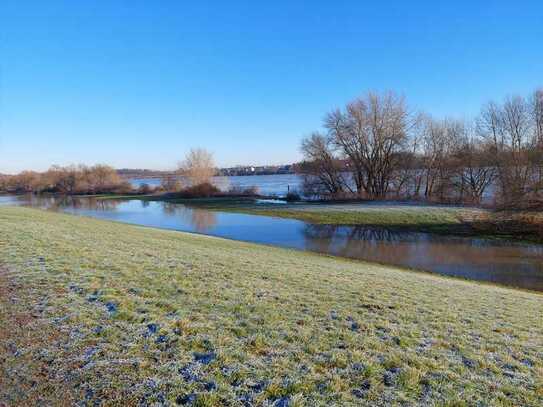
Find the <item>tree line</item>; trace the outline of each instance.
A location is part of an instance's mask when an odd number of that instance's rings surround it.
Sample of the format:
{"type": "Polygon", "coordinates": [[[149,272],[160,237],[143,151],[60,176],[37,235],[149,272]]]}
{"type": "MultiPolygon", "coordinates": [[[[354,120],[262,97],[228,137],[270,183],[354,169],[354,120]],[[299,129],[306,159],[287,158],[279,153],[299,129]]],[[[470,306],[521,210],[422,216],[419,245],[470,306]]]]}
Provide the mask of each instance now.
{"type": "Polygon", "coordinates": [[[536,90],[528,97],[516,96],[508,97],[500,102],[488,102],[474,120],[438,119],[424,113],[413,113],[404,98],[393,92],[367,94],[349,103],[342,109],[334,109],[325,116],[321,130],[303,139],[301,145],[304,161],[296,167],[303,178],[304,194],[323,198],[416,199],[438,202],[480,204],[490,195],[486,203],[501,206],[515,207],[539,205],[543,202],[543,90],[536,90]]]}
{"type": "Polygon", "coordinates": [[[83,194],[122,193],[128,192],[132,189],[130,184],[118,175],[116,170],[109,166],[100,164],[92,166],[81,165],[57,166],[53,166],[48,170],[44,172],[28,171],[24,171],[18,174],[9,176],[4,176],[0,178],[0,191],[19,193],[25,193],[29,192],[38,193],[57,193],[70,195],[83,194]]]}
{"type": "Polygon", "coordinates": [[[211,153],[204,149],[199,148],[190,150],[179,164],[177,170],[169,172],[167,176],[163,176],[160,187],[153,187],[143,184],[140,188],[135,188],[112,167],[100,164],[92,166],[83,165],[53,166],[45,172],[25,171],[15,175],[0,175],[0,192],[23,193],[55,193],[69,195],[88,195],[114,193],[126,194],[131,193],[138,193],[145,194],[158,192],[183,193],[188,196],[194,196],[218,194],[219,190],[212,183],[212,178],[216,172],[215,164],[211,153]]]}

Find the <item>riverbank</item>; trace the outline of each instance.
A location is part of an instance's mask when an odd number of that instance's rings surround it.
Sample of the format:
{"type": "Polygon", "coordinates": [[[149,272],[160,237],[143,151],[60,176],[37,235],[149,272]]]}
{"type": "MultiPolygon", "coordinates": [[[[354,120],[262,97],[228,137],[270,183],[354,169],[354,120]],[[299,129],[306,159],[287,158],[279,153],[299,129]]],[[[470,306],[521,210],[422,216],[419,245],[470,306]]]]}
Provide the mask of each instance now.
{"type": "Polygon", "coordinates": [[[25,208],[0,207],[0,253],[1,327],[1,374],[0,399],[8,405],[81,401],[89,402],[160,403],[211,405],[252,403],[258,405],[386,405],[396,403],[484,403],[492,405],[540,405],[543,401],[543,328],[540,318],[543,307],[543,295],[311,254],[208,237],[126,225],[25,208]]]}
{"type": "MultiPolygon", "coordinates": [[[[221,212],[238,213],[298,220],[318,225],[359,226],[370,228],[382,228],[392,231],[433,233],[447,236],[478,237],[505,240],[523,241],[527,243],[543,243],[543,211],[494,211],[482,208],[431,204],[407,201],[362,201],[332,202],[327,201],[315,202],[311,201],[289,202],[265,196],[253,196],[222,193],[219,197],[207,198],[178,198],[175,194],[127,195],[114,194],[102,195],[81,195],[67,196],[59,202],[76,203],[88,199],[92,202],[123,201],[134,200],[163,202],[183,205],[189,208],[221,212]]],[[[16,204],[17,200],[12,200],[13,195],[6,195],[4,201],[0,195],[0,204],[12,201],[16,204]]],[[[37,195],[41,198],[58,198],[58,195],[37,195]]],[[[24,195],[20,201],[25,202],[24,195]]]]}
{"type": "Polygon", "coordinates": [[[521,240],[528,242],[543,243],[543,213],[539,211],[494,211],[482,208],[444,205],[436,205],[413,202],[367,201],[361,202],[285,202],[281,203],[241,197],[198,199],[173,199],[156,196],[151,196],[146,199],[184,204],[190,207],[227,212],[232,212],[295,219],[314,224],[345,225],[355,225],[386,228],[392,230],[401,230],[463,236],[477,236],[502,239],[521,240]]]}
{"type": "Polygon", "coordinates": [[[477,221],[482,224],[489,216],[490,212],[484,209],[398,202],[373,202],[369,201],[361,202],[288,202],[266,198],[238,197],[187,199],[172,198],[164,196],[135,196],[131,197],[125,196],[126,199],[139,199],[182,204],[194,208],[216,211],[240,213],[294,219],[314,224],[361,226],[425,232],[469,236],[483,234],[491,236],[493,231],[488,230],[483,233],[483,229],[476,230],[472,225],[477,221]]]}

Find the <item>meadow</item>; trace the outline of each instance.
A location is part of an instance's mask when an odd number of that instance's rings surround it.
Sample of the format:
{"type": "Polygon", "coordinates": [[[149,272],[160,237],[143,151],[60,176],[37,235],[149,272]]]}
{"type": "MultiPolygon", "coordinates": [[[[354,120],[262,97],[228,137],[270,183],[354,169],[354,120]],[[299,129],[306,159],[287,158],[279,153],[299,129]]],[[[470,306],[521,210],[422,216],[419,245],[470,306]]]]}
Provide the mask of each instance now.
{"type": "Polygon", "coordinates": [[[302,406],[325,405],[543,405],[543,298],[540,294],[308,253],[197,235],[127,225],[21,207],[0,207],[0,382],[0,404],[14,405],[42,403],[60,405],[141,404],[214,406],[223,405],[302,406]]]}

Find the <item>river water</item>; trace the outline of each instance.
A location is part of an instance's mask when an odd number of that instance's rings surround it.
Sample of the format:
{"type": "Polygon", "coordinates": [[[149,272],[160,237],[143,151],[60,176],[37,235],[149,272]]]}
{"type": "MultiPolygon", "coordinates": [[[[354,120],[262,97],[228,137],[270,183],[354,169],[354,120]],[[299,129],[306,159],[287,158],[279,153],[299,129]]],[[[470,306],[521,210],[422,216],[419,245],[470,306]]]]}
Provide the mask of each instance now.
{"type": "Polygon", "coordinates": [[[273,245],[398,266],[453,276],[534,290],[543,291],[543,245],[477,238],[457,237],[355,226],[315,225],[296,220],[212,211],[163,202],[148,202],[137,200],[102,200],[91,198],[16,196],[0,196],[0,204],[22,205],[139,225],[204,234],[244,241],[273,245]]]}
{"type": "MultiPolygon", "coordinates": [[[[300,191],[302,182],[300,176],[293,174],[278,174],[274,175],[233,176],[229,177],[224,176],[218,177],[213,177],[212,182],[219,188],[224,191],[233,188],[238,188],[245,189],[253,187],[257,188],[259,193],[263,195],[273,195],[282,196],[286,195],[288,191],[300,191]]],[[[144,184],[151,186],[159,186],[161,182],[161,178],[133,178],[128,181],[136,188],[144,184]]]]}

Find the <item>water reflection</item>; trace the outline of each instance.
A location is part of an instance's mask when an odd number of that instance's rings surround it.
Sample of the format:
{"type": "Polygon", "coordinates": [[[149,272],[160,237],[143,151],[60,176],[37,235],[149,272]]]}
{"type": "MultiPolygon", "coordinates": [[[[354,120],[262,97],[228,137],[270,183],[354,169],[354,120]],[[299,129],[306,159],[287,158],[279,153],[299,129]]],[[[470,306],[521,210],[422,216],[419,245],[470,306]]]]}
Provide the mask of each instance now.
{"type": "Polygon", "coordinates": [[[447,275],[491,282],[537,290],[543,290],[543,245],[515,244],[510,242],[478,238],[469,238],[400,231],[391,231],[386,229],[351,226],[321,225],[306,225],[305,230],[307,249],[339,256],[436,272],[447,275]]]}
{"type": "Polygon", "coordinates": [[[114,199],[98,199],[94,197],[63,196],[43,195],[30,195],[18,195],[13,197],[14,202],[22,205],[36,207],[53,210],[62,210],[68,208],[78,210],[114,211],[122,201],[114,199]]]}
{"type": "Polygon", "coordinates": [[[47,209],[147,226],[201,233],[234,239],[313,251],[345,257],[435,272],[442,274],[543,291],[543,246],[476,238],[466,238],[397,231],[380,228],[371,228],[356,226],[314,225],[295,220],[193,209],[179,204],[133,200],[129,201],[75,197],[49,197],[22,196],[8,198],[2,197],[0,203],[15,203],[47,209]]]}
{"type": "MultiPolygon", "coordinates": [[[[183,205],[169,203],[163,202],[163,208],[165,213],[170,215],[179,216],[186,220],[186,222],[191,224],[197,232],[204,233],[215,227],[217,223],[216,213],[211,211],[199,209],[190,209],[183,205]]],[[[150,202],[146,202],[148,206],[150,202]]]]}

